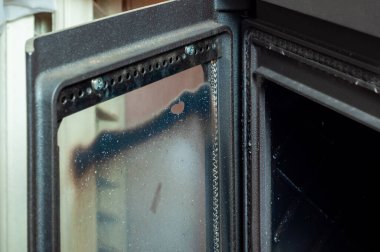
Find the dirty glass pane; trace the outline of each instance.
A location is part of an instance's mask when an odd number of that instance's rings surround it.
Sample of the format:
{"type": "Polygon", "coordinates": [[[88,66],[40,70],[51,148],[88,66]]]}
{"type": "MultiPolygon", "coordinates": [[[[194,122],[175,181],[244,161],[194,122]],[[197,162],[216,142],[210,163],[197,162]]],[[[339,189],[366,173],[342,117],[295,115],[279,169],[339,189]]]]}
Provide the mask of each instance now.
{"type": "Polygon", "coordinates": [[[374,220],[378,216],[373,213],[377,179],[372,172],[378,169],[378,148],[373,148],[380,140],[380,134],[373,130],[312,101],[273,84],[267,87],[267,104],[271,115],[272,171],[272,211],[271,216],[272,234],[271,251],[290,251],[294,252],[313,251],[370,251],[377,245],[375,240],[369,238],[368,233],[363,231],[377,228],[374,220]]]}
{"type": "Polygon", "coordinates": [[[210,189],[213,113],[211,103],[210,84],[205,81],[202,67],[198,66],[108,101],[65,118],[58,131],[60,173],[61,251],[206,251],[206,237],[210,227],[205,224],[209,221],[210,189]]]}

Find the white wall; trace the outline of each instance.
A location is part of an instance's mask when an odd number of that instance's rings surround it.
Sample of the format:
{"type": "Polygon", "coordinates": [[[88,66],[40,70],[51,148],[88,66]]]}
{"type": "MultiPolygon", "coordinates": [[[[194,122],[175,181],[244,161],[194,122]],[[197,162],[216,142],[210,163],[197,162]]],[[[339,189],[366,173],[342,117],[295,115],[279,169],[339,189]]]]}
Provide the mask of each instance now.
{"type": "Polygon", "coordinates": [[[26,85],[25,62],[25,44],[26,40],[34,35],[34,17],[30,16],[18,20],[7,23],[1,36],[0,53],[0,136],[0,173],[0,251],[26,251],[27,228],[26,209],[27,203],[26,180],[26,164],[27,160],[26,135],[26,85]]]}

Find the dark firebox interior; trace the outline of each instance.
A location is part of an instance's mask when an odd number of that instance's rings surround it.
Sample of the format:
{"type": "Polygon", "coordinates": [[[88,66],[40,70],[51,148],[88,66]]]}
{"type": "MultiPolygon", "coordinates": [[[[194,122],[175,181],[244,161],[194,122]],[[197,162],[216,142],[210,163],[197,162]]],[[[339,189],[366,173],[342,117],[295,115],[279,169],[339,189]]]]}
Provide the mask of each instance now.
{"type": "Polygon", "coordinates": [[[376,230],[373,217],[369,210],[374,203],[375,172],[379,166],[377,145],[380,141],[379,133],[336,112],[279,86],[271,83],[266,83],[266,100],[271,137],[272,193],[271,197],[272,211],[271,225],[272,233],[272,251],[367,251],[374,246],[369,238],[370,230],[376,230]]]}

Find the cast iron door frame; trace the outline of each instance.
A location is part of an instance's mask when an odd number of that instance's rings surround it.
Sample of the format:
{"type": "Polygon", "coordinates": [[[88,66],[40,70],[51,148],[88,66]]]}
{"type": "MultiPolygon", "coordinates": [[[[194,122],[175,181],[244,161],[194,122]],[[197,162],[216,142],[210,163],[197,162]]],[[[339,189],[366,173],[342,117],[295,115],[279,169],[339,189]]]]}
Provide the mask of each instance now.
{"type": "Polygon", "coordinates": [[[28,251],[60,251],[60,235],[59,152],[57,144],[57,133],[60,121],[65,116],[132,90],[126,89],[101,98],[94,96],[75,107],[65,108],[60,100],[65,92],[76,92],[81,88],[93,88],[91,81],[121,68],[135,65],[137,70],[144,74],[141,64],[161,59],[165,53],[175,52],[185,55],[187,46],[195,46],[196,51],[177,66],[169,66],[167,70],[141,81],[135,88],[142,86],[198,64],[205,64],[211,72],[210,61],[216,66],[217,95],[219,100],[218,108],[219,138],[218,176],[216,196],[218,200],[214,206],[217,222],[213,223],[214,235],[212,246],[214,250],[235,250],[237,245],[235,200],[235,172],[234,155],[238,148],[234,144],[237,137],[233,133],[235,129],[237,101],[232,98],[236,88],[232,82],[232,32],[228,27],[216,22],[214,18],[214,7],[211,1],[195,0],[185,0],[181,1],[171,1],[97,21],[81,26],[31,39],[27,44],[28,121],[28,251]]]}

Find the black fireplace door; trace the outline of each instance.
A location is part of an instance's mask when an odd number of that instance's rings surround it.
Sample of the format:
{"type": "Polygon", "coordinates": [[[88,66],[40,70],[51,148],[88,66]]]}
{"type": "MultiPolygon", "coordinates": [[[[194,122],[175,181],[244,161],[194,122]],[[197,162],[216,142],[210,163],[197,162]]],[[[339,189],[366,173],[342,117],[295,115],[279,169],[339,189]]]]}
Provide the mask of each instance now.
{"type": "Polygon", "coordinates": [[[245,171],[244,176],[245,186],[244,197],[245,249],[256,251],[368,251],[377,246],[369,230],[376,230],[374,210],[376,195],[376,171],[378,166],[376,146],[380,139],[380,69],[378,19],[379,4],[374,1],[364,1],[359,4],[353,1],[293,1],[257,0],[249,18],[243,22],[243,96],[242,109],[245,117],[243,147],[245,154],[243,158],[245,171]]]}
{"type": "Polygon", "coordinates": [[[234,177],[234,127],[236,112],[232,87],[232,34],[229,28],[215,21],[212,1],[183,1],[168,2],[129,12],[30,40],[27,45],[29,135],[28,186],[29,251],[216,251],[233,249],[236,244],[233,222],[236,218],[234,199],[234,181],[228,178],[234,177]]]}

